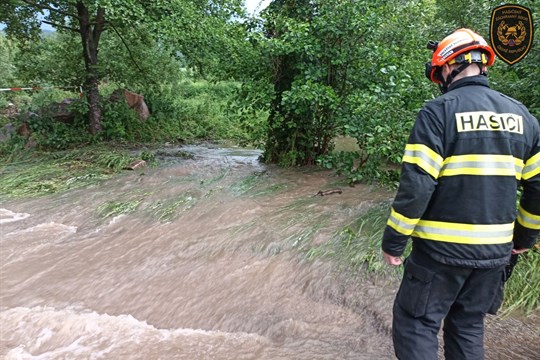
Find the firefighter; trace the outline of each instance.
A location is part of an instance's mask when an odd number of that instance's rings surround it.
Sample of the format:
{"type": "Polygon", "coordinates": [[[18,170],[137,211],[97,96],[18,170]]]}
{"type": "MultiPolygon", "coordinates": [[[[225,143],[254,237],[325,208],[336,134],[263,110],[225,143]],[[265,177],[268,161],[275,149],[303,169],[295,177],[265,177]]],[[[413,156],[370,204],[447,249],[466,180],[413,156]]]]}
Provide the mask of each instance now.
{"type": "Polygon", "coordinates": [[[489,88],[486,69],[496,61],[494,51],[481,36],[469,29],[457,30],[439,42],[429,42],[427,47],[433,51],[432,60],[426,64],[426,76],[440,87],[443,94],[425,105],[418,113],[404,152],[400,183],[383,236],[382,247],[384,260],[390,265],[402,265],[402,255],[410,237],[412,241],[411,253],[404,262],[404,275],[394,302],[392,335],[396,357],[403,360],[437,360],[438,334],[442,324],[445,359],[484,359],[484,319],[486,313],[495,313],[499,307],[505,268],[512,254],[525,252],[535,244],[540,232],[540,128],[538,120],[532,116],[522,103],[489,88]],[[516,210],[517,192],[520,183],[523,189],[520,205],[516,210]]]}

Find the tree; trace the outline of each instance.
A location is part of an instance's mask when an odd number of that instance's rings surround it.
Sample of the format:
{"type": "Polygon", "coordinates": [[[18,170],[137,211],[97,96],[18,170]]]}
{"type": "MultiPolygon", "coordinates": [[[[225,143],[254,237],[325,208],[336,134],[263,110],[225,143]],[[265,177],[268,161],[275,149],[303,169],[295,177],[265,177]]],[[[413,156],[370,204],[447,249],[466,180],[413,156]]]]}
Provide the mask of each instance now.
{"type": "Polygon", "coordinates": [[[225,25],[227,21],[241,11],[240,0],[200,0],[196,1],[180,0],[169,1],[159,0],[150,1],[138,0],[76,0],[72,1],[66,0],[47,1],[41,0],[8,0],[0,4],[0,22],[7,23],[6,34],[23,39],[36,39],[39,34],[39,26],[41,22],[51,25],[60,32],[70,32],[79,35],[84,65],[84,78],[83,89],[87,99],[89,131],[94,135],[101,131],[101,112],[99,92],[99,83],[104,74],[100,72],[99,47],[102,34],[106,31],[113,31],[120,37],[125,33],[146,26],[158,40],[173,52],[189,58],[192,64],[198,64],[201,72],[205,63],[205,50],[207,46],[215,46],[211,36],[213,31],[225,25]],[[202,24],[214,26],[203,30],[196,26],[202,24]],[[175,39],[184,39],[183,43],[175,39]]]}
{"type": "Polygon", "coordinates": [[[98,62],[98,49],[101,36],[106,27],[106,9],[95,2],[89,5],[81,0],[75,2],[67,1],[56,1],[23,0],[19,1],[10,1],[2,5],[0,12],[5,18],[8,34],[29,39],[37,37],[39,26],[41,21],[56,28],[74,32],[80,35],[85,72],[85,78],[83,89],[88,101],[89,131],[93,134],[97,134],[101,129],[101,112],[98,86],[100,78],[97,70],[98,62]],[[37,15],[46,11],[45,20],[39,20],[37,15]]]}
{"type": "Polygon", "coordinates": [[[407,23],[402,19],[412,19],[421,12],[422,4],[416,2],[412,5],[402,1],[310,0],[275,0],[263,14],[266,41],[260,41],[261,52],[270,59],[271,81],[274,87],[274,94],[270,102],[269,119],[269,128],[264,157],[266,161],[289,165],[304,165],[311,164],[331,150],[334,137],[341,133],[357,138],[360,145],[376,147],[367,142],[380,137],[374,134],[385,133],[392,139],[385,151],[368,151],[364,153],[380,162],[402,144],[395,144],[405,131],[394,115],[401,110],[400,117],[407,117],[421,100],[411,95],[420,92],[414,86],[418,80],[409,75],[409,66],[415,66],[414,73],[422,75],[415,67],[423,62],[413,63],[409,61],[410,57],[425,49],[425,43],[418,47],[416,34],[421,34],[421,26],[413,27],[409,24],[418,25],[418,21],[407,23]]]}
{"type": "Polygon", "coordinates": [[[355,66],[365,54],[364,44],[373,22],[361,15],[368,7],[367,3],[355,1],[341,1],[279,0],[272,3],[263,16],[266,20],[265,31],[269,39],[265,50],[272,60],[272,80],[274,87],[274,96],[271,103],[269,121],[269,132],[265,150],[265,161],[292,165],[303,165],[314,164],[316,158],[328,152],[331,147],[331,142],[337,131],[338,120],[346,112],[345,108],[347,99],[359,84],[354,84],[352,74],[362,70],[355,66]]]}
{"type": "Polygon", "coordinates": [[[16,47],[4,36],[0,34],[0,67],[2,70],[0,73],[0,86],[5,85],[12,84],[15,79],[15,69],[13,65],[13,58],[15,58],[14,52],[16,47]]]}

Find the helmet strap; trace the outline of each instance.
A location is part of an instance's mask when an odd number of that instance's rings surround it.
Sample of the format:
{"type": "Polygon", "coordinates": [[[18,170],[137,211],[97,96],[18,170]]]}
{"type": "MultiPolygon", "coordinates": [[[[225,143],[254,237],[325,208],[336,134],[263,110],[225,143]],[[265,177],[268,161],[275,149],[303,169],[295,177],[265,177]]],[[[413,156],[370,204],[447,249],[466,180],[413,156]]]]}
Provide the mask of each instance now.
{"type": "Polygon", "coordinates": [[[442,82],[439,86],[439,88],[442,93],[446,93],[448,90],[449,85],[450,85],[456,76],[468,67],[471,63],[465,62],[467,63],[462,63],[459,67],[453,70],[446,78],[447,79],[442,78],[442,82]]]}
{"type": "Polygon", "coordinates": [[[484,64],[478,63],[477,64],[480,70],[480,75],[486,76],[487,78],[488,74],[484,69],[483,70],[484,64]]]}

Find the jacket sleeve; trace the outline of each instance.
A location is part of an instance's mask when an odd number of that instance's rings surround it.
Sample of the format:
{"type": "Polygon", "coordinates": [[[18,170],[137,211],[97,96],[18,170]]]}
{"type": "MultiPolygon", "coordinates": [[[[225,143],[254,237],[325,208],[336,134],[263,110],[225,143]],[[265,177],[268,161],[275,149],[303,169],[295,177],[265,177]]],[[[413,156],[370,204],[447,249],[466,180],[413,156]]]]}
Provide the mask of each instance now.
{"type": "Polygon", "coordinates": [[[514,248],[530,248],[539,240],[540,230],[540,127],[537,120],[533,118],[533,128],[535,134],[530,156],[528,159],[524,159],[525,163],[523,169],[521,182],[523,191],[518,210],[518,214],[514,229],[514,237],[513,235],[514,248]]]}
{"type": "Polygon", "coordinates": [[[407,143],[402,161],[400,184],[391,209],[391,213],[384,231],[382,243],[382,248],[385,253],[394,256],[401,256],[406,246],[407,241],[426,209],[437,184],[437,179],[444,160],[443,156],[444,152],[443,143],[444,127],[434,112],[428,108],[424,108],[419,112],[407,143]]]}

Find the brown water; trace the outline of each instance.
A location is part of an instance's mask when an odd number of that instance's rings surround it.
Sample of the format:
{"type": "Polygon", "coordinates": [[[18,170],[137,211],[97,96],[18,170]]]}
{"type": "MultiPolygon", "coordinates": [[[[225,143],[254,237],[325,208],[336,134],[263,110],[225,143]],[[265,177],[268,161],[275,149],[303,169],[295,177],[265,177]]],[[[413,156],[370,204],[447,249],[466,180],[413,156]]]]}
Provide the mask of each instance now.
{"type": "MultiPolygon", "coordinates": [[[[9,202],[0,205],[0,358],[8,359],[393,359],[390,335],[391,307],[397,284],[397,278],[381,281],[360,276],[352,280],[340,275],[329,262],[304,260],[302,255],[309,247],[329,241],[339,229],[358,217],[375,203],[390,199],[392,194],[370,186],[343,187],[331,173],[318,171],[298,171],[264,167],[257,162],[257,151],[191,147],[182,149],[195,155],[193,159],[183,160],[165,157],[160,168],[131,172],[96,186],[31,200],[9,202]],[[114,204],[133,204],[133,213],[116,214],[114,204]],[[339,187],[343,194],[312,196],[319,191],[339,187]]],[[[539,347],[538,319],[492,319],[487,322],[487,359],[538,359],[539,347]]]]}

